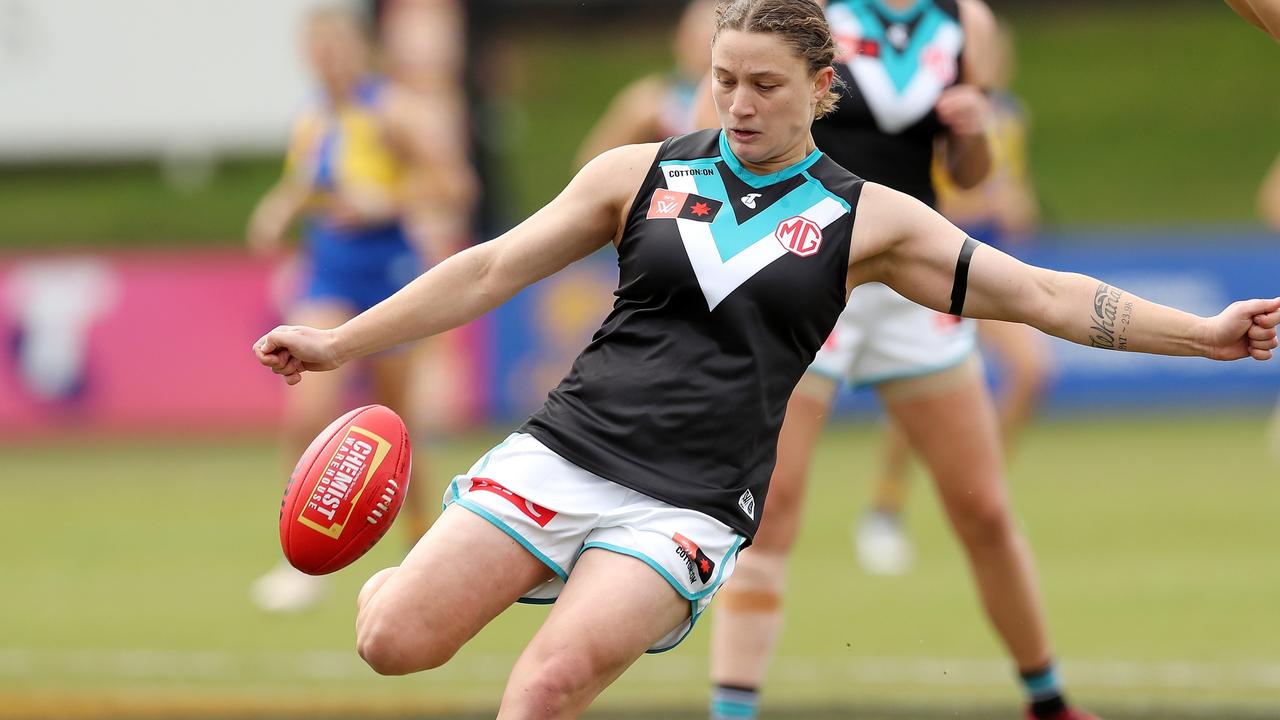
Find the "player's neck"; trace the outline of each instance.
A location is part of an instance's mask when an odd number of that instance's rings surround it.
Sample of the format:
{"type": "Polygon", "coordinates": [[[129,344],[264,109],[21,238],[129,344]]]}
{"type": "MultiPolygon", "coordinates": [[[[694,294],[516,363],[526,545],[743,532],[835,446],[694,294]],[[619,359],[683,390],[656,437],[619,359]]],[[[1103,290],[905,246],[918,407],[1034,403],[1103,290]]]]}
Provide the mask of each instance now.
{"type": "Polygon", "coordinates": [[[807,135],[804,142],[774,157],[757,162],[751,162],[738,158],[739,163],[747,170],[756,175],[769,175],[786,169],[803,161],[816,149],[816,145],[811,135],[807,135]]]}
{"type": "Polygon", "coordinates": [[[915,6],[918,2],[918,0],[878,0],[881,4],[893,10],[901,12],[909,10],[915,6]]]}

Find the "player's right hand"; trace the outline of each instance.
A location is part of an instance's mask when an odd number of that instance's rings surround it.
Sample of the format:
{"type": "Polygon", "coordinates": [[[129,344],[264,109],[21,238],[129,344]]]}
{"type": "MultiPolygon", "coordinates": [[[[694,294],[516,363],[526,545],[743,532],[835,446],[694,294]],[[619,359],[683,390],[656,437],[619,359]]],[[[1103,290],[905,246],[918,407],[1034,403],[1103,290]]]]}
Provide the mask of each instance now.
{"type": "Polygon", "coordinates": [[[252,348],[260,363],[283,377],[290,386],[301,381],[303,372],[327,371],[335,369],[342,364],[334,349],[334,331],[322,330],[305,326],[279,326],[260,338],[252,348]]]}

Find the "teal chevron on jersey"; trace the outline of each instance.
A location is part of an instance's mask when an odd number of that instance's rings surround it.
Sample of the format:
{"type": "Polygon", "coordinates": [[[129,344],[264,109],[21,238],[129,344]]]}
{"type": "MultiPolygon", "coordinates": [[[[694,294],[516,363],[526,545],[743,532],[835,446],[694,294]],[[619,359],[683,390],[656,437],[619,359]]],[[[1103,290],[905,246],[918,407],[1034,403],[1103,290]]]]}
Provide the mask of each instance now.
{"type": "Polygon", "coordinates": [[[923,0],[909,10],[898,12],[874,0],[864,0],[846,3],[861,23],[865,38],[880,43],[880,59],[888,76],[899,93],[905,91],[919,70],[923,51],[934,38],[940,29],[955,22],[928,0],[923,0]],[[906,46],[900,51],[888,40],[888,29],[883,19],[888,18],[894,23],[906,24],[912,22],[919,13],[920,18],[906,46]]]}
{"type": "Polygon", "coordinates": [[[823,154],[816,149],[800,162],[770,175],[756,175],[747,170],[729,148],[722,132],[719,141],[721,156],[684,161],[663,161],[660,166],[665,167],[675,165],[684,168],[714,171],[709,173],[697,172],[691,174],[698,194],[727,204],[738,200],[731,197],[720,174],[720,163],[727,167],[741,180],[752,187],[762,188],[786,181],[799,175],[804,175],[807,181],[773,203],[767,208],[744,223],[739,223],[731,212],[719,212],[711,224],[711,236],[721,260],[727,262],[740,253],[773,233],[780,222],[801,214],[816,205],[824,198],[830,198],[849,211],[848,203],[808,175],[807,171],[823,154]]]}

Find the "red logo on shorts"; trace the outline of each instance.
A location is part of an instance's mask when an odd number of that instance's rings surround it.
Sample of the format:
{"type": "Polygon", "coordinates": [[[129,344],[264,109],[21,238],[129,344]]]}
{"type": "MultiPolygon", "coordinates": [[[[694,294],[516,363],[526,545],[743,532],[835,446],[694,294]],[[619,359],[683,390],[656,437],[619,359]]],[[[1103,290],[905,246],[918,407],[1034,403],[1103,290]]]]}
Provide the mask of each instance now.
{"type": "Polygon", "coordinates": [[[684,559],[689,572],[690,584],[699,578],[704,585],[711,579],[716,564],[692,541],[679,533],[675,533],[672,538],[677,545],[676,554],[684,559]]]}
{"type": "Polygon", "coordinates": [[[822,239],[822,230],[816,223],[802,216],[795,216],[779,223],[775,231],[775,238],[790,252],[801,257],[807,257],[813,255],[819,250],[822,239]]]}
{"type": "Polygon", "coordinates": [[[504,498],[541,527],[545,527],[554,517],[557,513],[534,503],[514,493],[492,479],[476,477],[472,479],[471,492],[484,491],[493,493],[504,498]]]}
{"type": "Polygon", "coordinates": [[[934,324],[936,329],[941,332],[950,332],[956,330],[963,321],[963,317],[939,312],[935,312],[934,319],[934,324]]]}

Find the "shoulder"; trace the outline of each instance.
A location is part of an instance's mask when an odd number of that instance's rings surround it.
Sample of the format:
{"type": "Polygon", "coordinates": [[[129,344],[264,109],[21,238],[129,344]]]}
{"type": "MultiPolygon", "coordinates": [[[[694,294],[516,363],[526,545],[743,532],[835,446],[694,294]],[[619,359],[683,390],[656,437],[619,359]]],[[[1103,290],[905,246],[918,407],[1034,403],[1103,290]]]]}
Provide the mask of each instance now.
{"type": "Polygon", "coordinates": [[[666,143],[645,143],[620,146],[606,151],[595,157],[580,169],[571,184],[595,194],[612,199],[625,198],[627,202],[637,192],[659,157],[660,150],[666,143]]]}
{"type": "Polygon", "coordinates": [[[824,153],[807,172],[809,178],[820,185],[828,192],[840,197],[855,211],[859,204],[863,186],[865,182],[862,178],[844,168],[824,153]]]}
{"type": "Polygon", "coordinates": [[[720,142],[721,131],[719,127],[700,130],[686,134],[672,137],[662,144],[661,160],[690,160],[719,157],[721,153],[720,142]]]}
{"type": "Polygon", "coordinates": [[[985,88],[992,87],[996,83],[997,69],[996,45],[998,41],[996,19],[989,7],[981,0],[959,0],[959,17],[964,36],[964,46],[963,53],[965,60],[962,82],[985,88]]]}
{"type": "Polygon", "coordinates": [[[668,91],[670,83],[667,77],[661,74],[652,74],[639,78],[626,86],[617,94],[617,101],[628,106],[638,108],[653,104],[655,105],[661,102],[668,91]]]}
{"type": "Polygon", "coordinates": [[[988,5],[982,0],[955,0],[958,7],[958,17],[967,36],[973,37],[982,42],[990,41],[995,37],[996,27],[996,20],[994,14],[988,5]]]}

